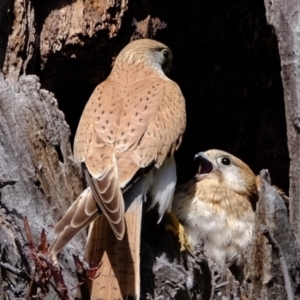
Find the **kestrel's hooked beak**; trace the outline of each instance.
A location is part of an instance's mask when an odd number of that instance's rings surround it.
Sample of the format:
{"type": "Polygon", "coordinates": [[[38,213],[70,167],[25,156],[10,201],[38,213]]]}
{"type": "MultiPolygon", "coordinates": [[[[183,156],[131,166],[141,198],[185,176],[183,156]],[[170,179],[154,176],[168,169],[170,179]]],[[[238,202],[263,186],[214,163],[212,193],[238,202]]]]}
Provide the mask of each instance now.
{"type": "Polygon", "coordinates": [[[196,154],[194,158],[195,160],[199,160],[200,162],[199,170],[197,175],[196,176],[197,179],[201,179],[210,173],[214,170],[214,167],[211,161],[205,152],[200,152],[196,154]]]}

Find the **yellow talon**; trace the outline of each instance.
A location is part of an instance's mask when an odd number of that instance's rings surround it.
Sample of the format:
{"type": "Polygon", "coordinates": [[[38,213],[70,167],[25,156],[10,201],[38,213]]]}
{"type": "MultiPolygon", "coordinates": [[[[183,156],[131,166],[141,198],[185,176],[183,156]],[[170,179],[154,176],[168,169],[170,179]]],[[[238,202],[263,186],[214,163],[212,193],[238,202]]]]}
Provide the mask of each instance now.
{"type": "Polygon", "coordinates": [[[170,230],[171,231],[176,235],[178,235],[178,239],[180,246],[180,251],[182,252],[187,250],[189,251],[191,250],[191,246],[189,242],[183,226],[179,221],[175,214],[172,211],[168,214],[170,218],[172,224],[167,224],[165,227],[166,230],[170,230]]]}

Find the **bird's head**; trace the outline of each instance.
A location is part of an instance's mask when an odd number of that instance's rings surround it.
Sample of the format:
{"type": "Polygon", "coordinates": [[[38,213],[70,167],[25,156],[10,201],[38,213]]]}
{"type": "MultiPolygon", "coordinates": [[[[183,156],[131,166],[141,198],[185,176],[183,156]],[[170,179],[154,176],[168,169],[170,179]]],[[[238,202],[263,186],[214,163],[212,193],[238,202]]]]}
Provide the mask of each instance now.
{"type": "Polygon", "coordinates": [[[153,67],[166,73],[170,69],[172,60],[172,52],[167,46],[160,42],[150,39],[140,39],[132,42],[125,46],[118,56],[115,62],[115,66],[119,64],[125,63],[130,64],[138,64],[147,65],[153,67]]]}
{"type": "Polygon", "coordinates": [[[236,157],[224,151],[214,149],[204,152],[200,152],[196,154],[195,159],[199,159],[200,163],[198,174],[196,176],[197,180],[213,179],[217,179],[220,184],[225,184],[229,188],[234,191],[240,193],[245,193],[250,194],[257,191],[256,182],[256,177],[248,165],[236,157]]]}

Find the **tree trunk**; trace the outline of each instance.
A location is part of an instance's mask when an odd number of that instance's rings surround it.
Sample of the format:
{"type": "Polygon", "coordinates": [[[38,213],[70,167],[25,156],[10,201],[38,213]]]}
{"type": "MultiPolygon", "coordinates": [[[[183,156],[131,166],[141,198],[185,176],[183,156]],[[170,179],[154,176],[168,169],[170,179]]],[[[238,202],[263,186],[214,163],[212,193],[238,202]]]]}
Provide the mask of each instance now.
{"type": "MultiPolygon", "coordinates": [[[[284,185],[287,180],[288,156],[286,150],[286,138],[268,111],[271,106],[264,106],[255,89],[259,90],[262,98],[273,97],[272,82],[277,82],[279,72],[272,67],[277,58],[269,62],[270,71],[247,71],[252,77],[245,77],[245,84],[228,66],[227,59],[233,67],[236,61],[249,58],[248,48],[253,56],[264,51],[270,56],[278,57],[274,36],[268,30],[261,1],[236,1],[231,5],[215,0],[212,7],[191,0],[184,3],[178,1],[156,2],[125,0],[119,1],[85,0],[43,2],[34,0],[5,0],[0,3],[0,143],[0,255],[0,299],[33,299],[33,297],[51,299],[59,293],[52,278],[48,284],[47,259],[43,255],[47,244],[53,240],[52,227],[81,192],[85,184],[79,163],[74,160],[69,140],[73,138],[79,116],[94,86],[105,79],[115,57],[124,45],[136,38],[157,38],[174,46],[179,72],[174,75],[187,97],[188,125],[185,140],[177,157],[179,180],[185,179],[194,172],[187,158],[205,147],[218,147],[242,154],[259,169],[265,157],[284,157],[283,163],[275,160],[270,166],[278,183],[284,185]],[[218,49],[224,56],[225,64],[215,59],[206,63],[205,50],[213,57],[216,39],[209,45],[215,34],[222,41],[227,34],[232,35],[236,27],[241,31],[237,34],[244,44],[231,58],[231,48],[218,49]],[[227,31],[223,17],[234,18],[237,11],[239,26],[233,26],[227,31]],[[211,84],[218,85],[220,91],[213,94],[217,89],[206,90],[211,84]],[[199,73],[200,68],[213,69],[213,77],[209,72],[199,73]],[[55,97],[59,98],[59,105],[65,114],[60,111],[55,97]],[[65,115],[71,126],[71,133],[65,119],[65,115]],[[204,47],[196,46],[194,38],[204,47]],[[230,99],[242,98],[242,103],[230,99]],[[224,129],[229,134],[224,141],[224,129]],[[211,121],[205,116],[208,110],[211,121]],[[252,25],[256,34],[251,35],[252,25]],[[198,90],[199,77],[202,83],[198,90]],[[257,40],[264,45],[258,47],[257,40]],[[212,28],[205,27],[209,22],[212,28]],[[226,75],[218,77],[224,71],[226,75]]],[[[193,253],[179,253],[176,236],[164,230],[164,223],[157,225],[151,213],[144,214],[141,255],[142,299],[300,299],[300,254],[298,246],[300,229],[299,188],[299,156],[298,77],[297,2],[265,1],[267,20],[275,29],[280,54],[290,157],[290,221],[284,201],[272,186],[267,171],[261,171],[262,185],[256,211],[256,226],[253,240],[246,254],[245,279],[239,284],[228,270],[224,271],[205,257],[200,247],[193,253]]],[[[86,232],[82,232],[62,251],[59,262],[63,268],[63,276],[68,292],[64,299],[75,297],[78,280],[74,275],[75,266],[72,254],[83,256],[86,232]]],[[[280,108],[274,113],[282,126],[281,105],[272,105],[280,108]]],[[[228,44],[238,47],[230,38],[228,44]]]]}
{"type": "MultiPolygon", "coordinates": [[[[64,119],[64,115],[58,109],[56,100],[51,93],[41,88],[37,77],[33,75],[22,76],[15,82],[5,80],[1,74],[0,81],[0,105],[1,109],[0,130],[1,157],[0,161],[1,215],[1,221],[2,225],[0,229],[1,251],[2,275],[1,293],[6,294],[9,299],[24,298],[34,271],[33,255],[41,241],[41,235],[42,229],[46,229],[47,237],[52,240],[54,236],[51,229],[66,210],[82,189],[81,174],[79,164],[74,161],[69,142],[70,130],[64,119]],[[31,247],[24,228],[24,217],[27,217],[35,247],[31,247]],[[17,274],[13,273],[7,266],[12,267],[17,274]]],[[[82,253],[84,234],[75,238],[71,246],[64,251],[63,259],[67,281],[73,285],[77,285],[72,273],[74,268],[71,261],[70,250],[75,248],[78,253],[82,253]]]]}
{"type": "Polygon", "coordinates": [[[300,118],[299,114],[300,108],[300,102],[299,93],[300,89],[299,66],[299,48],[300,44],[298,36],[299,28],[299,1],[289,1],[285,2],[274,0],[276,1],[265,1],[267,19],[269,24],[273,26],[277,36],[282,69],[281,73],[284,91],[284,96],[286,113],[287,131],[289,152],[291,161],[290,166],[290,219],[299,241],[300,241],[300,203],[299,199],[300,191],[300,159],[300,118]]]}

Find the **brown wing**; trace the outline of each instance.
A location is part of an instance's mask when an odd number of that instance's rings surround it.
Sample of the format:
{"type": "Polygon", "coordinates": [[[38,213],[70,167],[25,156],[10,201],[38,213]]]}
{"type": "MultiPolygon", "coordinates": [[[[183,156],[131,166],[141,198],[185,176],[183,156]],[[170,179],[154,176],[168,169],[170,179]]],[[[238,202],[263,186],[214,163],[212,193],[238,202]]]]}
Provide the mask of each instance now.
{"type": "Polygon", "coordinates": [[[56,264],[56,256],[59,251],[71,240],[76,233],[80,231],[96,219],[99,215],[98,208],[96,205],[92,192],[90,188],[86,188],[73,203],[69,208],[63,218],[57,224],[54,229],[54,233],[58,235],[57,239],[52,243],[49,249],[49,253],[51,253],[53,259],[56,264]]]}
{"type": "Polygon", "coordinates": [[[89,100],[83,113],[77,131],[74,146],[74,155],[85,163],[90,175],[87,175],[88,182],[92,189],[95,199],[102,211],[106,216],[117,238],[122,240],[124,233],[124,202],[118,178],[118,173],[115,154],[114,145],[116,138],[117,128],[122,110],[122,100],[118,85],[108,79],[96,88],[89,100]]]}
{"type": "Polygon", "coordinates": [[[129,74],[138,74],[133,70],[129,70],[126,74],[112,73],[108,79],[97,87],[90,99],[82,115],[75,139],[74,150],[75,156],[85,163],[92,177],[90,181],[97,202],[103,212],[107,217],[117,237],[121,239],[124,233],[124,203],[120,188],[124,188],[140,168],[144,168],[156,161],[156,166],[160,166],[168,153],[172,154],[180,142],[185,126],[185,115],[184,100],[178,85],[166,78],[147,72],[142,77],[139,69],[139,78],[133,76],[128,78],[129,74]]]}

